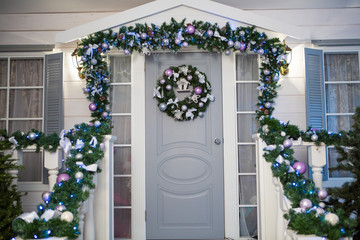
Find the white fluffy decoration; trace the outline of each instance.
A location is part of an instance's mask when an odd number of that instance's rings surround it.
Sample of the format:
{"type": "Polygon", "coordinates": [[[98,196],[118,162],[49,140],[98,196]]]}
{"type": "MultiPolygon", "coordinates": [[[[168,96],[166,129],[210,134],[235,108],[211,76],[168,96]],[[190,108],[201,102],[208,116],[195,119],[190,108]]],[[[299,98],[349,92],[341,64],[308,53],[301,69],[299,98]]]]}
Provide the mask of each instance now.
{"type": "Polygon", "coordinates": [[[336,214],[332,213],[328,213],[327,215],[326,213],[325,220],[325,221],[329,222],[332,226],[336,225],[339,221],[339,217],[336,214]]]}
{"type": "Polygon", "coordinates": [[[61,216],[61,220],[63,221],[72,222],[74,217],[73,218],[73,214],[69,211],[66,211],[62,213],[61,216]]]}

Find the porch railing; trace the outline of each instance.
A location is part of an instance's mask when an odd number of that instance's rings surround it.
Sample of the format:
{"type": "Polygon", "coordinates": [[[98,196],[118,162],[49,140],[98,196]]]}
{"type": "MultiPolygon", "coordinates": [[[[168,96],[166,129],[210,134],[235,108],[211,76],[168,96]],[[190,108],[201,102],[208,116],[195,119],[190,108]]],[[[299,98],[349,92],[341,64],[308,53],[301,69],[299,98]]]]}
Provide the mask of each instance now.
{"type": "MultiPolygon", "coordinates": [[[[113,233],[112,213],[113,199],[112,197],[113,193],[112,176],[114,147],[113,146],[116,137],[107,134],[104,141],[105,145],[104,155],[104,159],[99,162],[99,168],[102,169],[101,173],[95,175],[93,180],[97,188],[89,191],[89,197],[82,205],[79,210],[80,228],[82,234],[79,236],[78,240],[89,240],[102,239],[106,240],[113,239],[112,235],[113,233]]],[[[44,166],[48,171],[49,191],[52,191],[56,181],[57,177],[62,166],[62,150],[60,149],[53,153],[45,151],[44,156],[44,166]]],[[[23,151],[35,151],[35,147],[29,147],[25,149],[12,151],[5,151],[4,155],[11,155],[17,165],[21,165],[23,158],[23,151]]],[[[10,170],[9,172],[13,177],[18,177],[19,171],[17,170],[10,170]]],[[[12,184],[18,184],[17,178],[15,178],[12,184]]]]}
{"type": "MultiPolygon", "coordinates": [[[[252,137],[256,140],[256,155],[258,168],[257,181],[258,186],[260,218],[259,225],[259,230],[262,236],[266,236],[266,239],[288,240],[313,239],[322,239],[321,237],[313,236],[298,236],[292,231],[287,229],[288,222],[284,219],[283,215],[289,211],[290,206],[290,202],[284,195],[282,186],[279,180],[272,176],[271,163],[267,162],[263,157],[264,153],[263,149],[268,145],[261,139],[259,134],[256,134],[252,137]]],[[[325,145],[316,146],[314,143],[294,141],[293,145],[303,146],[308,148],[308,163],[311,168],[311,172],[312,178],[315,183],[316,187],[321,188],[322,184],[323,168],[326,163],[326,150],[325,145]]]]}

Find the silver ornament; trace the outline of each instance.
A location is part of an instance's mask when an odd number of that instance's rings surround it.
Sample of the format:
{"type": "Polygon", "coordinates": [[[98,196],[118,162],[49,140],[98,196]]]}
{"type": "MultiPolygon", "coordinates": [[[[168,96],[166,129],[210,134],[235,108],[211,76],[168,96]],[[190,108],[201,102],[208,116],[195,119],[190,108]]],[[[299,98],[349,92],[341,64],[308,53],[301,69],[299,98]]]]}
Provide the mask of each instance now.
{"type": "Polygon", "coordinates": [[[165,103],[161,103],[159,104],[159,108],[161,111],[165,111],[167,108],[167,104],[165,103]]]}
{"type": "Polygon", "coordinates": [[[82,172],[76,172],[75,174],[75,178],[80,180],[83,179],[84,175],[82,172]]]}
{"type": "Polygon", "coordinates": [[[167,85],[166,88],[166,89],[170,91],[172,88],[172,86],[171,85],[167,85]]]}
{"type": "Polygon", "coordinates": [[[231,40],[228,41],[228,46],[231,47],[235,46],[234,45],[234,42],[231,40]]]}
{"type": "Polygon", "coordinates": [[[277,48],[272,48],[272,52],[275,53],[277,52],[277,48]]]}
{"type": "Polygon", "coordinates": [[[104,78],[102,81],[105,83],[109,83],[111,81],[107,78],[104,78]]]}
{"type": "Polygon", "coordinates": [[[204,103],[203,102],[199,102],[198,105],[200,108],[204,106],[204,103]]]}
{"type": "Polygon", "coordinates": [[[34,132],[30,132],[28,136],[29,140],[35,140],[37,136],[34,132]]]}
{"type": "Polygon", "coordinates": [[[198,116],[202,118],[203,116],[204,118],[204,112],[200,112],[199,111],[198,116]]]}
{"type": "Polygon", "coordinates": [[[234,47],[235,49],[239,49],[241,47],[241,43],[238,41],[237,40],[234,44],[234,47]]]}
{"type": "Polygon", "coordinates": [[[91,58],[91,65],[96,65],[97,63],[97,59],[93,58],[92,60],[91,58]]]}
{"type": "Polygon", "coordinates": [[[230,54],[231,56],[231,50],[227,49],[225,51],[225,55],[229,56],[230,54]]]}
{"type": "Polygon", "coordinates": [[[146,39],[147,38],[147,34],[145,33],[141,33],[141,37],[142,39],[146,39]]]}
{"type": "Polygon", "coordinates": [[[208,30],[207,32],[207,36],[210,37],[214,36],[213,35],[213,31],[212,30],[208,30]]]}
{"type": "Polygon", "coordinates": [[[265,108],[269,109],[271,107],[271,103],[269,102],[267,102],[264,104],[265,108]]]}
{"type": "Polygon", "coordinates": [[[311,137],[312,142],[313,141],[317,141],[318,140],[318,136],[315,134],[314,133],[311,137]]]}
{"type": "Polygon", "coordinates": [[[104,43],[101,44],[103,45],[101,45],[103,49],[108,49],[109,46],[108,45],[105,41],[104,43]]]}
{"type": "Polygon", "coordinates": [[[189,44],[187,42],[183,42],[182,45],[184,48],[188,47],[189,44]]]}
{"type": "Polygon", "coordinates": [[[293,143],[292,144],[292,140],[288,139],[287,139],[283,142],[283,146],[286,148],[290,148],[291,147],[293,143]]]}
{"type": "Polygon", "coordinates": [[[181,108],[182,111],[185,111],[189,108],[185,105],[182,105],[181,108]]]}
{"type": "Polygon", "coordinates": [[[78,160],[84,159],[83,158],[83,154],[79,153],[75,155],[75,159],[78,160]]]}

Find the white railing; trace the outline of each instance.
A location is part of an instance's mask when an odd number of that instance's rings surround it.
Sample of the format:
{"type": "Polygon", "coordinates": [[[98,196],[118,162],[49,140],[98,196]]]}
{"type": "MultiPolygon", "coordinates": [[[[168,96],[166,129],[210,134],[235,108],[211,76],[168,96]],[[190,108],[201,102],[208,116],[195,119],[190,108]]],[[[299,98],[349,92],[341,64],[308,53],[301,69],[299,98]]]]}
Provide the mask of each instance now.
{"type": "MultiPolygon", "coordinates": [[[[259,204],[260,218],[259,225],[259,230],[264,239],[289,240],[295,240],[306,239],[308,240],[323,239],[316,236],[300,236],[295,234],[294,232],[287,229],[288,222],[284,219],[283,215],[288,212],[291,204],[289,200],[284,195],[282,186],[279,180],[272,176],[271,163],[266,162],[263,149],[267,146],[263,140],[261,139],[259,134],[255,134],[253,137],[256,141],[256,154],[258,170],[257,180],[258,184],[259,204]]],[[[312,177],[316,187],[321,188],[322,182],[323,168],[326,164],[325,145],[316,146],[314,143],[295,141],[294,140],[293,145],[304,146],[308,148],[308,163],[312,170],[312,177]]]]}
{"type": "MultiPolygon", "coordinates": [[[[112,239],[113,229],[112,211],[113,205],[113,187],[112,183],[113,155],[114,149],[113,145],[116,137],[110,135],[106,135],[104,141],[105,144],[104,157],[99,163],[99,168],[102,169],[101,173],[95,175],[93,180],[97,188],[89,190],[89,197],[82,205],[79,209],[79,229],[82,233],[77,240],[92,240],[99,239],[108,240],[112,239]]],[[[62,150],[58,149],[56,152],[52,153],[45,151],[44,156],[44,166],[48,171],[49,191],[52,191],[56,181],[57,177],[62,166],[62,150]]],[[[22,150],[8,151],[3,152],[6,155],[11,155],[17,165],[21,165],[23,157],[23,150],[30,151],[35,151],[35,147],[30,147],[22,150]]],[[[8,172],[14,177],[13,184],[18,184],[17,178],[20,171],[13,169],[8,172]]],[[[43,192],[39,192],[40,195],[43,192]]]]}

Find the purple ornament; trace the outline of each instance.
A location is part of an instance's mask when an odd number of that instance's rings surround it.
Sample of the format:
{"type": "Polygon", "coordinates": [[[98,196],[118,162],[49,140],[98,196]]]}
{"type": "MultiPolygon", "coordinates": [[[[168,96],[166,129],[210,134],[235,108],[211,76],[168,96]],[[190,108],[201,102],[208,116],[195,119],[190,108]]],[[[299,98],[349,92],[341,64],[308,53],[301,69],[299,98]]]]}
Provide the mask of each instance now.
{"type": "Polygon", "coordinates": [[[240,51],[244,51],[246,48],[246,44],[243,42],[240,43],[240,48],[239,49],[240,51]]]}
{"type": "Polygon", "coordinates": [[[62,205],[57,205],[55,209],[56,210],[61,212],[66,210],[66,206],[62,205]]]}
{"type": "Polygon", "coordinates": [[[129,55],[130,53],[131,52],[127,49],[124,49],[123,51],[124,55],[129,55]]]}
{"type": "Polygon", "coordinates": [[[185,105],[182,105],[181,108],[182,111],[185,111],[189,108],[185,105]]]}
{"type": "Polygon", "coordinates": [[[43,191],[42,198],[44,202],[49,202],[51,197],[51,192],[49,191],[45,191],[44,193],[43,191]]]}
{"type": "Polygon", "coordinates": [[[195,27],[192,25],[188,25],[186,29],[186,32],[189,34],[193,34],[195,31],[195,27]]]}
{"type": "Polygon", "coordinates": [[[165,73],[165,75],[169,77],[173,74],[173,70],[170,69],[166,69],[164,73],[165,73]]]}
{"type": "Polygon", "coordinates": [[[299,162],[295,162],[292,167],[300,174],[304,174],[305,173],[307,169],[306,164],[300,161],[299,162]]]}
{"type": "Polygon", "coordinates": [[[199,102],[198,105],[200,108],[204,106],[204,103],[203,102],[199,102]]]}
{"type": "Polygon", "coordinates": [[[257,51],[259,55],[263,55],[264,54],[264,50],[262,48],[257,51]]]}
{"type": "Polygon", "coordinates": [[[231,40],[228,41],[228,46],[231,47],[235,46],[234,45],[234,42],[231,40]]]}
{"type": "Polygon", "coordinates": [[[321,188],[318,192],[318,195],[319,199],[323,200],[327,198],[328,194],[326,190],[322,188],[322,190],[321,188]]]}
{"type": "Polygon", "coordinates": [[[70,177],[69,176],[69,175],[64,173],[59,175],[58,176],[56,180],[56,183],[59,184],[59,183],[64,181],[68,181],[70,177]]]}
{"type": "Polygon", "coordinates": [[[196,86],[194,90],[195,94],[200,95],[202,92],[202,88],[198,86],[197,88],[196,86]]]}
{"type": "Polygon", "coordinates": [[[166,82],[165,79],[161,79],[160,82],[160,84],[164,84],[166,82]]]}
{"type": "Polygon", "coordinates": [[[306,210],[312,207],[312,203],[311,200],[307,199],[302,199],[300,203],[300,207],[301,209],[306,210]]]}
{"type": "Polygon", "coordinates": [[[143,39],[146,39],[147,38],[147,34],[145,33],[141,33],[141,36],[139,36],[143,39]]]}
{"type": "Polygon", "coordinates": [[[292,145],[292,141],[290,139],[286,139],[283,143],[283,146],[286,148],[290,148],[292,145]]]}
{"type": "Polygon", "coordinates": [[[170,91],[172,88],[172,86],[171,85],[167,85],[166,88],[166,89],[170,91]]]}
{"type": "Polygon", "coordinates": [[[105,42],[103,43],[101,44],[103,45],[101,45],[103,49],[108,49],[109,45],[105,42]]]}
{"type": "Polygon", "coordinates": [[[109,112],[103,112],[102,115],[103,118],[107,118],[109,114],[107,113],[109,112]]]}
{"type": "Polygon", "coordinates": [[[182,45],[184,48],[187,48],[189,44],[187,42],[183,42],[182,45]]]}
{"type": "Polygon", "coordinates": [[[181,40],[179,38],[175,38],[175,42],[174,40],[175,44],[177,44],[177,45],[181,44],[181,40]]]}
{"type": "Polygon", "coordinates": [[[90,103],[89,106],[89,110],[94,111],[97,109],[97,105],[94,103],[90,103]]]}
{"type": "Polygon", "coordinates": [[[213,31],[212,30],[208,30],[207,32],[207,36],[210,37],[214,36],[213,35],[213,31]]]}
{"type": "Polygon", "coordinates": [[[193,77],[192,75],[188,75],[187,78],[188,81],[191,81],[193,77]]]}

